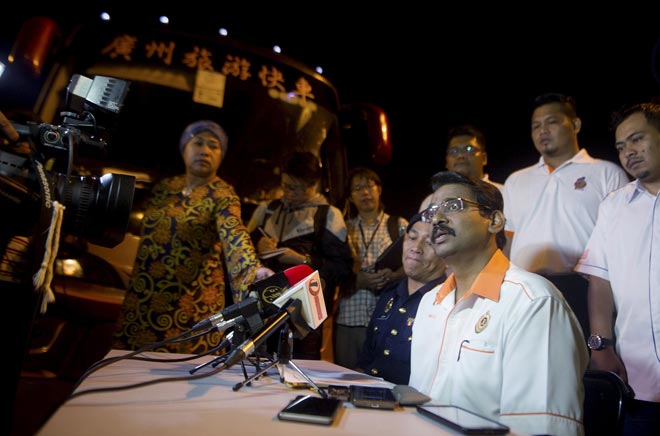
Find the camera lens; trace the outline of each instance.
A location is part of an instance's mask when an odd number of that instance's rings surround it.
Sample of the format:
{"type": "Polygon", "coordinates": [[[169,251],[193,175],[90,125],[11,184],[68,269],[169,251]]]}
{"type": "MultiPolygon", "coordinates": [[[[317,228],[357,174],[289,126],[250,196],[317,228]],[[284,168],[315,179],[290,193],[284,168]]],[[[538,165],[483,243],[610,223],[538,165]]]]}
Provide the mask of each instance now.
{"type": "Polygon", "coordinates": [[[68,233],[83,237],[91,243],[111,248],[122,242],[127,228],[133,201],[135,182],[135,178],[131,176],[109,173],[100,177],[84,176],[72,176],[67,180],[66,174],[54,173],[51,179],[52,184],[65,208],[63,230],[68,233]]]}

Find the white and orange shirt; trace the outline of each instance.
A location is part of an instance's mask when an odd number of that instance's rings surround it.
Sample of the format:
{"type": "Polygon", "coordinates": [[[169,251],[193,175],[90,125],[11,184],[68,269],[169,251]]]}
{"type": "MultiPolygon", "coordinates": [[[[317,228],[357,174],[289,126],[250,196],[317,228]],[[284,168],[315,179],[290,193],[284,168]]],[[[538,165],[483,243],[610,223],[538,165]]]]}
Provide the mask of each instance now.
{"type": "Polygon", "coordinates": [[[582,422],[584,394],[582,380],[589,358],[579,323],[561,294],[552,283],[540,276],[526,271],[510,263],[498,249],[464,297],[455,303],[455,278],[454,273],[441,285],[425,294],[420,303],[413,328],[410,385],[432,397],[434,403],[460,406],[506,424],[515,430],[533,434],[581,435],[584,431],[582,422]]]}

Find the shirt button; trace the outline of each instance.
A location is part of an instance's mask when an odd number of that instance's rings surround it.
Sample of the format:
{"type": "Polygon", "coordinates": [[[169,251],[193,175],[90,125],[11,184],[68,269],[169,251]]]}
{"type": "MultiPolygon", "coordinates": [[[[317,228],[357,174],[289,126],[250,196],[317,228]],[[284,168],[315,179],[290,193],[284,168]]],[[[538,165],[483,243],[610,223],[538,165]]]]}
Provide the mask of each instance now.
{"type": "Polygon", "coordinates": [[[378,369],[374,368],[373,367],[370,371],[371,374],[373,375],[377,375],[379,373],[378,369]]]}
{"type": "Polygon", "coordinates": [[[412,340],[412,336],[409,336],[408,338],[408,342],[411,342],[412,340]]]}
{"type": "Polygon", "coordinates": [[[374,326],[374,329],[372,330],[377,331],[379,330],[378,326],[374,326]]]}
{"type": "Polygon", "coordinates": [[[385,349],[383,352],[383,353],[385,356],[389,356],[390,355],[390,351],[389,349],[385,349]]]}
{"type": "Polygon", "coordinates": [[[401,307],[398,309],[399,313],[406,313],[406,309],[403,307],[401,307]]]}
{"type": "Polygon", "coordinates": [[[395,329],[393,329],[390,331],[391,335],[396,336],[398,333],[399,332],[395,329]]]}

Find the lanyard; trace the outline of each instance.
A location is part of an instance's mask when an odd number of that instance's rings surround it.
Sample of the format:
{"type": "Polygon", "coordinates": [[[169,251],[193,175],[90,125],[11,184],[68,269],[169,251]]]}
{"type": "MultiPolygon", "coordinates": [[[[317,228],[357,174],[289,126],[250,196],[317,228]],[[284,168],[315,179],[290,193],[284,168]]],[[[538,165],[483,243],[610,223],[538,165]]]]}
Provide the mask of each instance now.
{"type": "Polygon", "coordinates": [[[362,221],[358,224],[360,232],[362,242],[364,246],[365,251],[364,252],[363,258],[367,258],[369,248],[372,243],[385,214],[381,214],[377,224],[370,237],[369,241],[367,243],[362,225],[362,221]]]}

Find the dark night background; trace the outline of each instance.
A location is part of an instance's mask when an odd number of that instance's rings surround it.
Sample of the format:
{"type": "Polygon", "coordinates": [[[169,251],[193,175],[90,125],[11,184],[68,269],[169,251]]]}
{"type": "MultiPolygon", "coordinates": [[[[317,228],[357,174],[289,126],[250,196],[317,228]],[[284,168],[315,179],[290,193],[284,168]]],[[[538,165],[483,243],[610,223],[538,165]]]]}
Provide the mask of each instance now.
{"type": "MultiPolygon", "coordinates": [[[[453,124],[469,122],[481,127],[487,136],[488,170],[493,180],[501,182],[513,171],[539,159],[529,136],[530,102],[542,92],[560,92],[575,96],[583,123],[580,142],[593,156],[618,161],[613,151],[613,135],[608,129],[609,113],[624,104],[660,96],[660,23],[654,10],[629,2],[614,9],[600,8],[579,14],[574,5],[545,4],[538,6],[554,10],[510,10],[501,5],[484,7],[474,4],[448,7],[440,4],[421,6],[418,1],[388,9],[382,4],[348,3],[309,3],[287,2],[239,7],[227,3],[191,2],[187,9],[160,7],[152,13],[129,12],[136,18],[154,20],[163,12],[170,14],[172,27],[212,34],[218,26],[227,27],[231,36],[268,48],[279,43],[284,53],[313,66],[322,65],[326,76],[338,90],[341,102],[372,102],[386,110],[392,127],[393,159],[388,167],[378,169],[384,181],[384,199],[390,212],[411,215],[429,189],[430,175],[443,169],[447,127],[453,124]]],[[[0,35],[3,53],[19,28],[21,17],[38,14],[55,14],[65,27],[85,17],[95,18],[104,5],[115,15],[129,13],[124,2],[73,1],[45,5],[16,5],[15,22],[4,19],[0,35]]],[[[150,4],[142,2],[141,10],[150,4]]]]}

